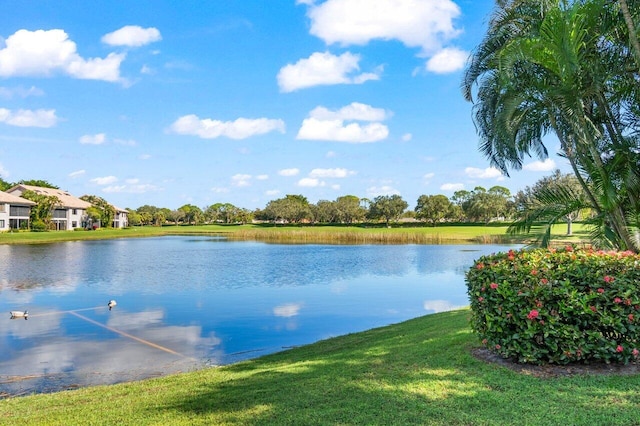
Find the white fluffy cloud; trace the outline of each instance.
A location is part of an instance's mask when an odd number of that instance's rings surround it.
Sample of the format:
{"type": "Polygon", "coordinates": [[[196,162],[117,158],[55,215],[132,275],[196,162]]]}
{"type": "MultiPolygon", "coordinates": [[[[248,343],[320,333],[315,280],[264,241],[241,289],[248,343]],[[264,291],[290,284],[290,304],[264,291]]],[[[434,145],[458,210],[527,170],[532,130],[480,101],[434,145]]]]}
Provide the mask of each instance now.
{"type": "Polygon", "coordinates": [[[251,185],[250,180],[252,176],[248,174],[237,174],[231,177],[231,179],[234,186],[241,187],[246,187],[251,185]]]}
{"type": "Polygon", "coordinates": [[[441,185],[440,189],[444,191],[454,191],[463,190],[464,188],[464,184],[460,183],[446,183],[442,185],[441,185]]]}
{"type": "Polygon", "coordinates": [[[91,179],[90,182],[94,183],[98,185],[109,185],[114,183],[118,181],[118,178],[114,176],[107,176],[105,177],[100,177],[91,179]]]}
{"type": "Polygon", "coordinates": [[[491,167],[484,169],[475,168],[471,167],[467,167],[465,170],[465,174],[471,178],[478,179],[489,179],[496,178],[498,179],[503,177],[502,173],[498,169],[491,167]]]}
{"type": "Polygon", "coordinates": [[[287,318],[297,316],[299,312],[304,305],[300,303],[291,303],[277,306],[273,309],[273,314],[278,317],[283,317],[287,318]]]}
{"type": "Polygon", "coordinates": [[[336,111],[331,111],[324,107],[317,107],[311,111],[308,118],[304,119],[302,125],[297,134],[297,139],[306,140],[321,140],[354,143],[363,143],[380,141],[388,137],[389,131],[386,125],[378,122],[387,118],[391,114],[382,109],[372,107],[368,105],[355,102],[336,111]],[[368,121],[368,124],[363,124],[352,121],[368,121]]]}
{"type": "Polygon", "coordinates": [[[316,178],[306,177],[308,178],[303,178],[298,181],[298,186],[303,187],[321,187],[326,185],[326,183],[316,178]]]}
{"type": "Polygon", "coordinates": [[[192,114],[183,116],[179,118],[171,125],[170,130],[177,134],[197,136],[204,139],[213,139],[223,136],[232,139],[243,139],[258,135],[265,134],[274,131],[285,132],[285,126],[284,121],[277,119],[258,118],[258,119],[239,118],[234,121],[223,122],[223,121],[208,119],[201,119],[197,116],[192,114]]]}
{"type": "Polygon", "coordinates": [[[300,172],[301,171],[297,168],[291,168],[287,169],[283,169],[279,171],[278,172],[279,175],[289,177],[298,175],[300,172]]]}
{"type": "Polygon", "coordinates": [[[453,72],[463,69],[469,55],[469,52],[454,48],[446,48],[441,50],[434,55],[426,62],[426,70],[439,74],[444,74],[453,72]]]}
{"type": "Polygon", "coordinates": [[[96,58],[84,59],[77,53],[76,44],[68,38],[66,32],[60,29],[31,31],[23,29],[16,32],[5,40],[5,47],[0,50],[0,77],[31,76],[49,76],[55,73],[63,73],[75,78],[107,81],[114,82],[120,81],[120,65],[127,55],[112,53],[105,58],[96,58]]]}
{"type": "Polygon", "coordinates": [[[351,103],[351,104],[341,108],[339,110],[333,111],[321,106],[314,108],[309,114],[310,117],[320,120],[331,120],[382,121],[391,116],[391,113],[381,108],[375,108],[368,105],[356,102],[351,103]]]}
{"type": "Polygon", "coordinates": [[[313,169],[309,174],[309,178],[345,178],[355,174],[355,172],[342,168],[336,168],[332,169],[313,169]]]}
{"type": "Polygon", "coordinates": [[[543,161],[535,161],[531,163],[524,165],[523,168],[525,170],[538,172],[543,171],[551,171],[556,168],[556,164],[553,159],[548,158],[543,161]]]}
{"type": "Polygon", "coordinates": [[[409,47],[419,47],[424,54],[430,54],[440,49],[443,43],[457,36],[460,32],[454,25],[454,21],[460,14],[460,9],[452,0],[375,0],[328,0],[322,3],[309,5],[308,16],[311,21],[310,33],[324,40],[327,44],[354,45],[364,45],[373,40],[397,40],[409,47]]]}
{"type": "Polygon", "coordinates": [[[42,109],[34,110],[20,110],[14,111],[0,107],[0,122],[13,126],[22,127],[34,127],[47,128],[55,126],[58,122],[58,118],[55,113],[55,109],[46,110],[42,109]]]}
{"type": "Polygon", "coordinates": [[[347,51],[338,57],[328,52],[315,52],[309,58],[301,59],[294,64],[289,64],[282,68],[277,75],[277,79],[279,87],[282,92],[290,92],[305,88],[321,85],[352,84],[361,84],[370,80],[379,80],[382,67],[377,68],[374,72],[364,73],[357,73],[360,69],[359,65],[360,57],[347,51]]]}
{"type": "Polygon", "coordinates": [[[162,38],[159,30],[152,27],[146,29],[139,26],[133,26],[129,25],[107,34],[102,37],[102,42],[112,46],[120,46],[137,47],[161,40],[162,38]]]}
{"type": "Polygon", "coordinates": [[[104,133],[98,133],[100,134],[90,135],[84,135],[78,139],[81,144],[98,145],[105,143],[106,139],[106,134],[104,133]]]}
{"type": "Polygon", "coordinates": [[[83,169],[84,170],[79,170],[69,173],[68,177],[74,179],[79,177],[85,175],[86,171],[83,169]]]}
{"type": "Polygon", "coordinates": [[[124,185],[114,185],[103,188],[101,192],[110,193],[127,193],[140,194],[150,192],[160,191],[162,189],[152,184],[144,184],[138,183],[137,179],[129,181],[124,185]]]}

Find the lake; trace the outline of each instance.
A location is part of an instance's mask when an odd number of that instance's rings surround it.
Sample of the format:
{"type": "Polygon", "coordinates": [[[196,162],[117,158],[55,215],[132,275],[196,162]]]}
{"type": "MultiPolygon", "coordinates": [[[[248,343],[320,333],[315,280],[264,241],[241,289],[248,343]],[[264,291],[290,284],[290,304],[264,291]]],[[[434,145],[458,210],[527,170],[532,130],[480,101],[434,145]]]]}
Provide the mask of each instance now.
{"type": "Polygon", "coordinates": [[[215,237],[173,236],[167,237],[71,242],[35,245],[0,245],[0,311],[7,314],[0,317],[0,397],[127,381],[236,362],[339,335],[361,331],[468,305],[464,274],[478,256],[512,248],[504,245],[286,245],[230,241],[215,237]],[[28,319],[10,319],[11,310],[29,310],[28,319]],[[111,311],[106,304],[112,299],[118,303],[111,311]]]}

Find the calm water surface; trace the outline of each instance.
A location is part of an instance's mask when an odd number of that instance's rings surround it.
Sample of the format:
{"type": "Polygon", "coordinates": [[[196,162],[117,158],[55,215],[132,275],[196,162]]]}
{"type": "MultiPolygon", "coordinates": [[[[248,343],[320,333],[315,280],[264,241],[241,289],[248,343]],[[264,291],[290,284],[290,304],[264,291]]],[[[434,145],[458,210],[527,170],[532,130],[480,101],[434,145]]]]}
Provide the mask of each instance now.
{"type": "Polygon", "coordinates": [[[253,242],[232,242],[210,237],[161,237],[155,238],[73,242],[39,245],[0,246],[0,313],[0,343],[0,396],[46,392],[82,386],[133,380],[169,373],[231,363],[331,337],[394,323],[423,315],[469,305],[463,275],[479,255],[507,250],[509,246],[487,245],[278,245],[253,242]],[[29,320],[10,319],[9,310],[29,310],[29,320]],[[111,312],[106,305],[111,298],[118,302],[111,312]]]}

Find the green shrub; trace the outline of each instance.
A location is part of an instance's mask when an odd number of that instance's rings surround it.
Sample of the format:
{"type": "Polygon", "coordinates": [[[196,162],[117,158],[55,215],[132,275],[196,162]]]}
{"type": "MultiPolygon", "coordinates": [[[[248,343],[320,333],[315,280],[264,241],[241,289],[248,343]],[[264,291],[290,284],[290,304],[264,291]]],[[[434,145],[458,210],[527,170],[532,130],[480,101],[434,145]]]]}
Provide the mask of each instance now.
{"type": "Polygon", "coordinates": [[[34,220],[33,222],[32,220],[30,227],[31,227],[31,231],[36,232],[43,232],[47,231],[47,225],[41,220],[34,220]]]}
{"type": "Polygon", "coordinates": [[[570,246],[560,250],[551,250],[512,251],[481,257],[466,274],[466,279],[472,312],[471,321],[472,327],[486,346],[503,357],[515,359],[519,362],[567,364],[573,362],[627,363],[638,359],[640,352],[640,256],[630,252],[608,252],[589,250],[575,250],[570,246]]]}

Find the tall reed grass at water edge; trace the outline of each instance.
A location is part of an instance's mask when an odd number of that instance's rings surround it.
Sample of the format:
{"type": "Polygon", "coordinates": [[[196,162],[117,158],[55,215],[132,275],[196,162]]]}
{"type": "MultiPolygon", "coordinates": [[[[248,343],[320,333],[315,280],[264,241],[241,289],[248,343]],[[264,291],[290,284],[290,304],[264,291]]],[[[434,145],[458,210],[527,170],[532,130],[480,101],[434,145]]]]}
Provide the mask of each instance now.
{"type": "Polygon", "coordinates": [[[340,244],[441,244],[464,243],[498,244],[512,242],[508,236],[498,235],[464,236],[458,235],[445,235],[438,233],[398,232],[370,231],[365,232],[347,231],[318,232],[303,230],[293,230],[289,229],[285,232],[273,229],[252,229],[233,232],[225,235],[228,239],[237,240],[253,240],[277,243],[317,243],[340,244]]]}

